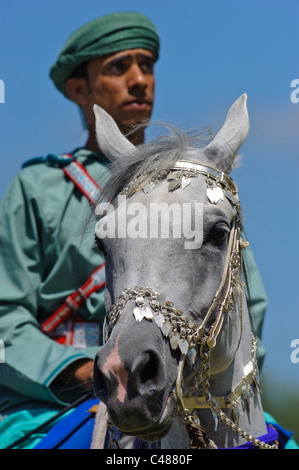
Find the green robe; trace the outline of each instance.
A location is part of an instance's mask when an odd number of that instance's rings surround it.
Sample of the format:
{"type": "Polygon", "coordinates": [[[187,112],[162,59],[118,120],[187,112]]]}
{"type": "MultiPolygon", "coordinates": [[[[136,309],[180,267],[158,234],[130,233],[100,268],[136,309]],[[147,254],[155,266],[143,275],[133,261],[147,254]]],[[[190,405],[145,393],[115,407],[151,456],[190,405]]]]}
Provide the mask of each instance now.
{"type": "MultiPolygon", "coordinates": [[[[94,220],[87,220],[91,214],[90,205],[87,199],[64,173],[62,169],[42,163],[35,163],[22,169],[10,185],[2,201],[0,217],[0,339],[4,344],[5,362],[0,363],[0,448],[15,440],[23,432],[17,427],[28,430],[39,424],[63,405],[71,403],[74,397],[70,389],[59,395],[52,382],[67,365],[88,358],[93,359],[98,348],[76,349],[71,346],[60,345],[41,332],[40,324],[61,306],[67,296],[83,285],[94,270],[104,261],[94,245],[94,220]],[[9,418],[16,428],[12,435],[7,433],[9,418]]],[[[254,310],[254,323],[258,337],[260,336],[267,300],[251,251],[247,248],[245,252],[251,286],[251,294],[254,310]]],[[[76,158],[99,184],[103,185],[109,174],[106,157],[80,148],[75,153],[76,158]]],[[[105,314],[103,289],[92,295],[76,314],[89,321],[98,321],[102,323],[105,314]]],[[[258,357],[263,358],[264,350],[259,342],[258,357]]]]}
{"type": "MultiPolygon", "coordinates": [[[[88,220],[91,213],[90,205],[87,199],[59,167],[48,166],[44,163],[36,163],[21,170],[11,183],[2,201],[0,220],[0,338],[4,344],[5,363],[0,363],[0,414],[12,407],[33,400],[60,404],[69,403],[72,398],[72,393],[66,391],[63,397],[58,397],[52,385],[54,378],[71,362],[94,357],[97,347],[83,350],[61,345],[46,336],[40,329],[40,324],[61,306],[68,295],[83,285],[94,270],[103,260],[94,244],[94,221],[88,220]]],[[[103,156],[80,148],[75,154],[77,159],[101,185],[108,174],[107,162],[103,156]]],[[[88,320],[102,322],[105,314],[104,301],[104,290],[93,293],[77,314],[88,320]]]]}

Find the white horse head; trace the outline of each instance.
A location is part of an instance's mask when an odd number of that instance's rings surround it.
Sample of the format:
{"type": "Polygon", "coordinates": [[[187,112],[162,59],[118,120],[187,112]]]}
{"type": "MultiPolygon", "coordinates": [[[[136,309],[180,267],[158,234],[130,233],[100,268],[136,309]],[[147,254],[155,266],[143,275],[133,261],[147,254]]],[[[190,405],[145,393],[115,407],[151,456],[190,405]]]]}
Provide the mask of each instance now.
{"type": "Polygon", "coordinates": [[[238,155],[238,151],[248,134],[249,122],[246,103],[248,97],[244,94],[232,106],[221,129],[210,143],[202,148],[195,147],[193,138],[182,132],[175,132],[173,136],[135,147],[122,135],[112,118],[102,109],[95,105],[97,135],[100,148],[112,160],[114,169],[104,194],[109,198],[107,214],[97,222],[96,232],[99,248],[105,252],[106,274],[106,306],[109,313],[106,328],[106,343],[96,356],[94,385],[95,393],[107,406],[109,414],[116,427],[122,432],[149,441],[161,439],[165,446],[188,446],[189,438],[185,429],[195,429],[197,416],[213,442],[222,447],[236,445],[246,440],[245,434],[235,432],[236,424],[253,436],[265,434],[266,430],[257,384],[255,353],[255,342],[252,337],[242,275],[242,250],[245,246],[241,237],[241,211],[237,188],[230,176],[238,155]],[[182,417],[178,443],[173,436],[179,418],[174,419],[174,415],[182,417]]]}

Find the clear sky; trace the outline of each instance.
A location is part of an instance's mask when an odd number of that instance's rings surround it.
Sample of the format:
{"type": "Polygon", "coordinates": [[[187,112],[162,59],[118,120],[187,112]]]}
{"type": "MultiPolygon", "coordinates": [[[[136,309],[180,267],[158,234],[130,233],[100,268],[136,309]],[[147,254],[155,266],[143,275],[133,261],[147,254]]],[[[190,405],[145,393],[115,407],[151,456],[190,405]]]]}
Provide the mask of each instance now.
{"type": "Polygon", "coordinates": [[[234,171],[233,176],[239,187],[247,231],[269,298],[263,338],[267,349],[265,368],[283,382],[295,384],[299,388],[299,363],[291,363],[291,341],[299,337],[299,318],[298,297],[299,289],[298,218],[299,160],[299,103],[291,102],[291,82],[299,77],[299,2],[295,0],[153,0],[100,1],[92,0],[2,0],[0,7],[0,78],[5,84],[5,102],[1,104],[1,86],[0,91],[0,197],[24,161],[36,156],[67,151],[84,144],[86,136],[82,128],[76,107],[56,91],[48,76],[49,69],[70,33],[84,23],[98,16],[123,9],[137,11],[147,14],[157,26],[161,36],[161,58],[156,66],[157,86],[153,120],[166,120],[187,129],[211,126],[213,132],[219,129],[231,104],[245,91],[248,95],[248,105],[251,124],[250,134],[242,149],[243,160],[241,168],[234,171]]]}

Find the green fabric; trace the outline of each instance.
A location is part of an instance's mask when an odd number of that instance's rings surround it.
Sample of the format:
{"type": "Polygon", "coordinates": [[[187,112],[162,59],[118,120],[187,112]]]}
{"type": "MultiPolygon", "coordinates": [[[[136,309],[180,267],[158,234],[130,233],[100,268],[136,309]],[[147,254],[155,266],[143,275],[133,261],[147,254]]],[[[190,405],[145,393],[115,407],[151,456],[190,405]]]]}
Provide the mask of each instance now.
{"type": "MultiPolygon", "coordinates": [[[[260,273],[257,267],[250,244],[242,253],[247,279],[246,290],[246,294],[252,322],[253,332],[257,340],[257,359],[259,368],[261,370],[266,353],[264,345],[261,340],[264,319],[268,301],[267,297],[260,273]]],[[[242,238],[245,240],[246,238],[243,234],[242,238]]]]}
{"type": "MultiPolygon", "coordinates": [[[[291,437],[286,444],[284,448],[285,449],[299,449],[299,447],[295,440],[291,437]]],[[[278,424],[274,417],[268,413],[269,412],[264,411],[264,415],[265,419],[268,424],[274,424],[272,425],[278,424]]]]}
{"type": "MultiPolygon", "coordinates": [[[[60,410],[59,408],[41,408],[34,406],[22,410],[16,411],[8,415],[0,424],[0,449],[4,449],[35,429],[39,426],[55,416],[60,410]]],[[[33,434],[24,441],[17,445],[14,449],[34,449],[39,443],[47,434],[52,426],[68,415],[68,414],[74,410],[71,409],[54,422],[38,432],[33,434]]]]}
{"type": "Polygon", "coordinates": [[[141,48],[149,50],[153,53],[154,59],[157,60],[159,55],[159,37],[156,29],[152,22],[145,15],[134,12],[120,12],[110,14],[93,20],[77,29],[68,39],[60,53],[56,62],[50,69],[50,76],[58,90],[67,97],[65,85],[67,80],[75,69],[81,64],[94,58],[128,49],[141,48]]]}
{"type": "MultiPolygon", "coordinates": [[[[90,208],[88,201],[65,175],[62,169],[48,166],[44,164],[34,164],[24,169],[14,178],[1,202],[0,218],[0,338],[4,342],[5,362],[0,364],[0,417],[9,408],[31,402],[40,401],[62,404],[71,403],[75,397],[71,390],[67,390],[59,398],[52,384],[56,376],[69,364],[89,358],[93,359],[98,348],[76,349],[71,346],[64,347],[41,333],[40,325],[46,318],[59,308],[69,294],[83,285],[95,268],[104,261],[94,244],[94,222],[85,227],[90,208]]],[[[97,181],[103,184],[107,170],[104,157],[82,149],[76,152],[77,159],[97,181]]],[[[102,322],[105,314],[104,301],[104,289],[93,294],[76,314],[88,320],[102,322]]]]}

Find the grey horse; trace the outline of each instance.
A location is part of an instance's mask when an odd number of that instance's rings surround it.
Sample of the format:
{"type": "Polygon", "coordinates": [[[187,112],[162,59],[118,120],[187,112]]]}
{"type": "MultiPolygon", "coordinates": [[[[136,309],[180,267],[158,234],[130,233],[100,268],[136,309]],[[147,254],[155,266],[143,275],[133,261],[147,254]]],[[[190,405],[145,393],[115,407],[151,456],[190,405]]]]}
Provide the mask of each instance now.
{"type": "Polygon", "coordinates": [[[105,196],[97,208],[96,239],[100,250],[105,253],[107,318],[105,326],[105,344],[95,357],[94,388],[96,395],[107,408],[109,419],[122,435],[136,437],[143,442],[145,447],[158,446],[162,448],[224,448],[240,446],[249,442],[255,447],[272,448],[276,445],[259,438],[268,434],[261,403],[256,358],[256,342],[252,333],[245,295],[242,267],[242,252],[248,245],[242,237],[242,213],[236,185],[230,176],[238,157],[238,150],[248,135],[247,97],[245,93],[232,106],[220,131],[206,144],[198,146],[198,137],[174,130],[173,134],[135,148],[121,133],[112,119],[104,110],[95,106],[97,138],[101,149],[113,162],[111,177],[104,190],[105,196]]]}

